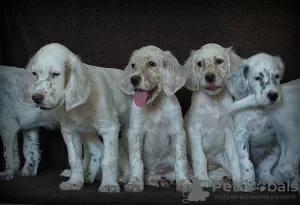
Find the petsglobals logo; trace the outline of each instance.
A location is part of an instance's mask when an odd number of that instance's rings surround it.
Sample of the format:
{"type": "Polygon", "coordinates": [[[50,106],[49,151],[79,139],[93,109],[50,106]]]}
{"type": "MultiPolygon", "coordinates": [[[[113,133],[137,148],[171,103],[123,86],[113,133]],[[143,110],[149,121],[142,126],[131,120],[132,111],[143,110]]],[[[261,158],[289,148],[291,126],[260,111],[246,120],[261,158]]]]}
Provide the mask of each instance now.
{"type": "MultiPolygon", "coordinates": [[[[298,191],[298,187],[292,184],[291,185],[289,181],[286,183],[272,184],[256,183],[253,188],[253,191],[268,192],[296,192],[298,191]]],[[[228,182],[224,182],[224,183],[217,185],[216,184],[213,188],[213,192],[217,192],[216,191],[221,189],[222,190],[225,192],[238,192],[243,190],[242,187],[231,184],[233,183],[228,182]]]]}

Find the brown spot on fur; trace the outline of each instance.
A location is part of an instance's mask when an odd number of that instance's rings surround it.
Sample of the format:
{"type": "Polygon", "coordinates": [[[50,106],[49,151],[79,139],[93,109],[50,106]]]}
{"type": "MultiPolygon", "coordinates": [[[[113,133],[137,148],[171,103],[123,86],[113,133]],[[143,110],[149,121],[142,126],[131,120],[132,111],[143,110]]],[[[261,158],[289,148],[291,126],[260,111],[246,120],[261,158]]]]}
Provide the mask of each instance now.
{"type": "Polygon", "coordinates": [[[71,71],[70,65],[67,63],[66,62],[65,69],[65,88],[67,85],[70,77],[71,71]]]}

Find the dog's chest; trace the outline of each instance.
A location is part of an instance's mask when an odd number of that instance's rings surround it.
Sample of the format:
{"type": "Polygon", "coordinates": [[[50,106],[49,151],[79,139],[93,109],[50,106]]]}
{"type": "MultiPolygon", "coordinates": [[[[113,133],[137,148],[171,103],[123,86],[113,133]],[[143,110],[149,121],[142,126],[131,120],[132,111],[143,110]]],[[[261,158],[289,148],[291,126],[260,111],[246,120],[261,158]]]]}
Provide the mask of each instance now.
{"type": "Polygon", "coordinates": [[[232,99],[226,96],[220,99],[215,99],[210,97],[206,95],[200,95],[198,98],[199,106],[197,110],[198,115],[197,116],[197,123],[196,127],[197,132],[201,134],[203,147],[204,152],[208,157],[220,152],[224,151],[224,146],[225,142],[226,134],[233,133],[233,128],[234,128],[232,116],[226,113],[228,106],[232,103],[232,99]]]}
{"type": "Polygon", "coordinates": [[[256,110],[253,114],[253,115],[252,119],[248,122],[248,129],[250,133],[250,136],[251,144],[255,146],[267,144],[269,144],[274,140],[275,136],[275,130],[273,126],[272,122],[270,118],[265,111],[261,110],[256,110]]]}
{"type": "Polygon", "coordinates": [[[174,149],[172,135],[170,134],[171,124],[170,120],[166,119],[161,119],[157,122],[150,119],[144,123],[145,133],[143,140],[143,158],[146,169],[153,170],[165,169],[171,166],[170,162],[175,160],[167,160],[173,158],[174,149]]]}

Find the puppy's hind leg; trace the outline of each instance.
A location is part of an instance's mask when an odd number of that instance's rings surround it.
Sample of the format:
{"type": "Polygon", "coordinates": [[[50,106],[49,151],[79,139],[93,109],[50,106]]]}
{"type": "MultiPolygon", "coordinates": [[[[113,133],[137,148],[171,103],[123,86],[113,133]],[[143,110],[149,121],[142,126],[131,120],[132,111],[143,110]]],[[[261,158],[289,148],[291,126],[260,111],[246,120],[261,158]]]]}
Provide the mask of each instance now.
{"type": "Polygon", "coordinates": [[[83,151],[90,153],[90,160],[88,168],[85,171],[85,183],[93,183],[95,179],[97,174],[99,171],[101,167],[101,162],[103,147],[103,145],[97,135],[98,134],[91,134],[89,135],[85,135],[84,138],[84,147],[88,149],[88,150],[83,151]]]}
{"type": "Polygon", "coordinates": [[[258,181],[268,184],[274,184],[278,183],[279,180],[280,182],[280,179],[276,179],[271,173],[273,168],[277,162],[279,158],[280,154],[280,149],[277,145],[276,147],[274,147],[271,153],[260,162],[256,170],[257,174],[257,177],[258,181]]]}
{"type": "Polygon", "coordinates": [[[4,156],[6,164],[6,167],[4,173],[0,173],[0,179],[3,180],[11,180],[14,176],[19,165],[16,166],[14,162],[14,156],[13,147],[16,146],[12,144],[15,143],[15,142],[17,138],[17,134],[19,129],[16,129],[10,132],[3,132],[3,130],[2,129],[0,135],[2,136],[2,140],[4,149],[4,156]]]}
{"type": "Polygon", "coordinates": [[[32,176],[36,176],[37,174],[38,169],[41,156],[40,154],[39,145],[39,141],[38,137],[39,137],[38,131],[39,133],[39,128],[34,128],[32,129],[23,131],[24,144],[23,147],[23,152],[25,160],[25,163],[21,171],[21,176],[27,176],[25,177],[32,176]]]}

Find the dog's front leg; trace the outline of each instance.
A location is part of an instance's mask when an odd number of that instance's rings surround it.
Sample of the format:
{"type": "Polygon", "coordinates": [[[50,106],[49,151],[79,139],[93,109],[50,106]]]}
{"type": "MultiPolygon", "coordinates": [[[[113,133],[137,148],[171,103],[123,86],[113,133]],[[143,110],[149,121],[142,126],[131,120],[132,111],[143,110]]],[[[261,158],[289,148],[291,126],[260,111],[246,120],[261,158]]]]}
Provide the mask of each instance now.
{"type": "Polygon", "coordinates": [[[189,181],[188,176],[188,170],[186,146],[186,133],[182,127],[175,135],[174,138],[176,140],[175,145],[175,164],[176,184],[176,190],[180,192],[190,192],[192,188],[192,183],[189,181]]]}
{"type": "Polygon", "coordinates": [[[246,127],[242,127],[236,126],[235,130],[234,139],[235,144],[239,161],[241,173],[241,186],[239,187],[240,191],[250,192],[254,190],[255,188],[255,176],[254,167],[251,161],[250,160],[249,147],[249,143],[250,137],[246,127]]]}
{"type": "Polygon", "coordinates": [[[119,132],[120,128],[119,125],[113,122],[109,122],[107,123],[103,123],[99,130],[99,135],[101,135],[103,139],[104,149],[103,155],[103,159],[101,163],[102,167],[102,181],[100,186],[98,190],[100,192],[120,192],[120,187],[117,180],[118,174],[118,140],[119,132]],[[104,124],[106,125],[104,127],[103,124],[104,124]]]}
{"type": "Polygon", "coordinates": [[[66,129],[62,127],[61,131],[63,136],[64,141],[66,145],[68,154],[70,169],[71,167],[71,176],[69,180],[60,184],[60,189],[63,190],[79,190],[83,188],[84,182],[83,171],[82,160],[82,156],[78,155],[81,154],[76,152],[76,147],[75,143],[79,141],[81,145],[80,137],[78,133],[70,131],[69,129],[66,129]]]}
{"type": "Polygon", "coordinates": [[[141,144],[142,146],[142,136],[139,130],[140,129],[129,129],[127,134],[128,146],[128,151],[130,167],[131,173],[129,181],[125,186],[125,191],[128,192],[142,192],[144,189],[144,167],[141,153],[142,151],[141,144]]]}
{"type": "Polygon", "coordinates": [[[212,185],[211,181],[209,178],[207,170],[207,159],[204,153],[203,148],[203,141],[201,131],[202,130],[197,128],[199,127],[191,127],[187,128],[187,137],[188,135],[191,151],[192,167],[195,178],[196,177],[200,180],[201,186],[206,187],[211,187],[212,185]]]}
{"type": "Polygon", "coordinates": [[[229,166],[229,170],[225,170],[227,171],[230,173],[231,173],[233,183],[235,186],[239,186],[241,182],[241,173],[238,155],[237,156],[237,151],[234,140],[233,135],[234,137],[234,132],[233,132],[230,130],[228,130],[225,134],[225,155],[226,155],[229,166]]]}

